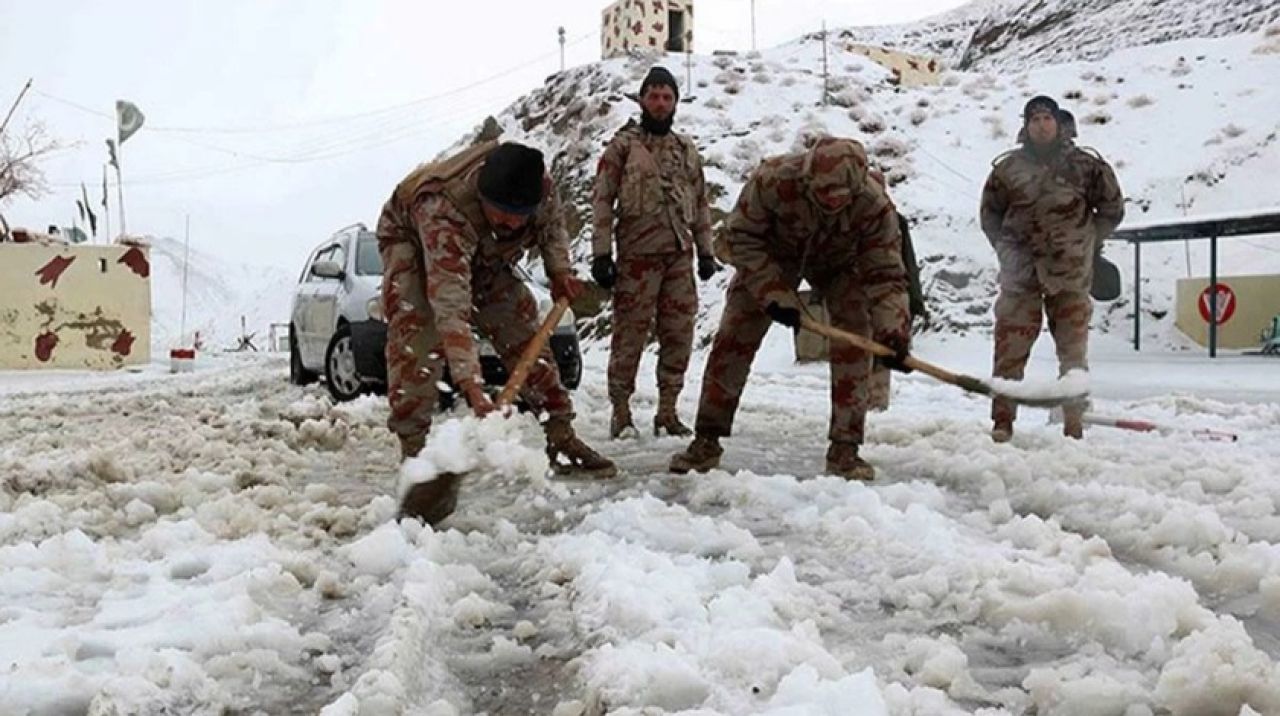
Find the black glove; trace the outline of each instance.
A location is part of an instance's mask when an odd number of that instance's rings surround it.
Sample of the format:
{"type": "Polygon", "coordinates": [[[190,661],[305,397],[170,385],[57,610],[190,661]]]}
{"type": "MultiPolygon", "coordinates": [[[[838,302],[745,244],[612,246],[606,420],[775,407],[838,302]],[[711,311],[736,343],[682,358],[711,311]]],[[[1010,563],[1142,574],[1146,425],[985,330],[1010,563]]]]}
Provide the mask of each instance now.
{"type": "Polygon", "coordinates": [[[709,255],[698,257],[698,266],[697,270],[698,276],[701,281],[706,281],[711,278],[722,268],[715,258],[709,255]]]}
{"type": "Polygon", "coordinates": [[[609,291],[616,284],[617,274],[616,266],[611,256],[606,254],[594,258],[591,265],[591,274],[596,283],[602,288],[609,291]]]}
{"type": "Polygon", "coordinates": [[[889,336],[878,342],[894,351],[894,356],[877,356],[875,360],[880,365],[886,368],[908,374],[915,370],[906,365],[905,361],[909,357],[908,340],[898,336],[889,336]]]}
{"type": "Polygon", "coordinates": [[[769,303],[764,312],[775,322],[798,331],[801,321],[801,315],[799,309],[794,307],[784,307],[775,301],[769,303]]]}

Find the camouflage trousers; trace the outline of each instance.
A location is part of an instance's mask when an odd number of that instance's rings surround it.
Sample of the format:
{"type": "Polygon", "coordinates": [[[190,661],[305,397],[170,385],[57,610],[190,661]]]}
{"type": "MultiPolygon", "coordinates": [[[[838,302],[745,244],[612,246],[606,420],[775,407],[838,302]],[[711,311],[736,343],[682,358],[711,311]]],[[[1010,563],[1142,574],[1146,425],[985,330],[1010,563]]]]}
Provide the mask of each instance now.
{"type": "MultiPolygon", "coordinates": [[[[730,283],[722,316],[705,369],[695,429],[699,435],[722,437],[730,435],[734,418],[754,357],[772,323],[738,273],[730,283]]],[[[869,353],[834,341],[829,346],[831,409],[828,437],[832,442],[863,443],[867,405],[867,385],[871,364],[869,353]]],[[[814,287],[823,292],[832,325],[863,336],[870,336],[869,304],[853,272],[843,272],[823,285],[814,287]]],[[[799,284],[799,277],[791,273],[786,279],[793,289],[799,284]]]]}
{"type": "Polygon", "coordinates": [[[681,392],[691,352],[697,307],[697,298],[692,257],[688,252],[621,257],[619,261],[617,282],[613,290],[612,336],[608,369],[608,395],[613,404],[626,403],[634,391],[639,362],[651,333],[655,327],[659,349],[656,376],[659,393],[674,400],[681,392]]]}
{"type": "Polygon", "coordinates": [[[885,367],[876,364],[873,357],[868,380],[868,410],[881,411],[887,410],[890,404],[891,370],[885,367]]]}
{"type": "MultiPolygon", "coordinates": [[[[440,385],[445,379],[446,362],[441,339],[435,325],[434,315],[427,299],[424,256],[420,244],[403,242],[379,242],[383,266],[382,295],[387,324],[386,358],[388,399],[391,411],[387,424],[391,431],[402,437],[425,435],[429,431],[439,398],[440,385]]],[[[509,371],[515,365],[524,346],[536,331],[538,320],[536,300],[526,285],[508,270],[489,273],[483,286],[473,285],[473,323],[481,334],[488,337],[509,371]]],[[[541,359],[532,367],[520,396],[531,406],[553,416],[573,414],[571,398],[561,384],[555,362],[549,348],[544,347],[541,359]]]]}
{"type": "MultiPolygon", "coordinates": [[[[1085,292],[1063,292],[1048,296],[1039,292],[1001,289],[995,305],[995,338],[993,375],[999,378],[1021,380],[1033,346],[1040,333],[1043,317],[1047,316],[1048,326],[1056,347],[1060,377],[1073,368],[1087,369],[1088,330],[1092,311],[1091,297],[1085,292]]],[[[991,416],[995,423],[1012,422],[1016,419],[1016,405],[1003,400],[993,400],[991,416]]],[[[1083,407],[1067,408],[1078,413],[1083,407]]]]}

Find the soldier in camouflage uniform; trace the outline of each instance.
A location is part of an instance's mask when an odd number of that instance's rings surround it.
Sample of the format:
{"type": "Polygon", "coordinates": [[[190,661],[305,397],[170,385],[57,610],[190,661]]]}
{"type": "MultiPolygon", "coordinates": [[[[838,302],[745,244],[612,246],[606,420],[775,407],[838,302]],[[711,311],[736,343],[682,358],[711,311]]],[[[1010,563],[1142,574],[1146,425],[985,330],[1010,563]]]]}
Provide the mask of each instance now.
{"type": "MultiPolygon", "coordinates": [[[[705,471],[718,466],[722,450],[720,438],[729,435],[750,366],[771,321],[798,329],[802,308],[796,289],[803,278],[824,295],[833,326],[868,336],[896,350],[886,363],[903,371],[909,337],[908,298],[896,214],[881,185],[869,178],[864,148],[852,139],[821,138],[811,150],[766,159],[747,181],[728,220],[726,239],[729,261],[737,270],[728,289],[723,314],[706,366],[693,443],[670,461],[672,472],[705,471]]],[[[865,351],[834,341],[830,349],[831,413],[826,472],[850,479],[873,480],[875,470],[857,454],[863,440],[870,359],[865,351]]]]}
{"type": "MultiPolygon", "coordinates": [[[[1058,104],[1047,96],[1033,97],[1024,108],[1025,141],[1022,147],[998,157],[984,187],[980,211],[981,226],[998,257],[1000,291],[995,306],[994,376],[1020,380],[1033,345],[1041,330],[1042,316],[1046,316],[1059,358],[1060,375],[1072,369],[1087,369],[1088,328],[1092,310],[1089,288],[1096,246],[1114,230],[1124,215],[1123,197],[1114,172],[1101,157],[1078,148],[1060,132],[1058,104]]],[[[1011,438],[1017,408],[1006,400],[992,401],[993,440],[1003,443],[1011,438]]],[[[1083,433],[1083,407],[1075,406],[1065,410],[1064,434],[1078,439],[1083,433]]]]}
{"type": "MultiPolygon", "coordinates": [[[[487,141],[467,149],[450,158],[420,167],[400,182],[381,212],[377,233],[383,266],[382,298],[388,327],[386,349],[390,411],[388,426],[400,439],[402,458],[418,454],[430,427],[447,365],[452,381],[479,417],[495,409],[486,392],[472,328],[487,336],[510,369],[538,326],[536,299],[511,269],[529,249],[538,250],[551,281],[553,298],[575,298],[584,287],[572,274],[559,202],[544,169],[541,152],[518,144],[487,141]]],[[[614,475],[614,465],[579,440],[572,427],[573,406],[548,348],[543,349],[543,358],[533,366],[520,396],[530,405],[549,416],[544,423],[548,455],[560,469],[603,477],[614,475]]],[[[456,479],[440,479],[434,523],[452,511],[457,492],[456,479]]]]}
{"type": "Polygon", "coordinates": [[[640,123],[630,122],[611,139],[599,163],[593,191],[593,277],[604,289],[613,289],[612,341],[608,371],[608,392],[612,404],[611,435],[616,438],[635,434],[630,405],[640,358],[655,322],[659,351],[657,374],[659,404],[654,420],[654,434],[687,435],[692,431],[679,420],[676,407],[691,353],[697,306],[693,259],[696,248],[699,278],[706,281],[720,268],[712,256],[709,211],[701,160],[693,140],[670,130],[679,93],[673,77],[665,68],[654,67],[643,80],[639,95],[642,113],[640,123]],[[612,245],[616,241],[618,258],[615,266],[612,245]]]}

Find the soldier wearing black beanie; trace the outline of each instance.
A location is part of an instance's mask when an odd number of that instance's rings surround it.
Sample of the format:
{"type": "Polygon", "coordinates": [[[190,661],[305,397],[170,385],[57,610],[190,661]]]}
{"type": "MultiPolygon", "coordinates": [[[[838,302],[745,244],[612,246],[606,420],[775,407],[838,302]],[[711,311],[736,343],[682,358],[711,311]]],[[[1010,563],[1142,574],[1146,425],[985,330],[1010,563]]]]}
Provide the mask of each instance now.
{"type": "Polygon", "coordinates": [[[508,213],[525,216],[534,214],[543,199],[545,165],[542,153],[538,150],[512,142],[502,144],[489,153],[479,173],[477,187],[482,197],[497,208],[508,213]]]}

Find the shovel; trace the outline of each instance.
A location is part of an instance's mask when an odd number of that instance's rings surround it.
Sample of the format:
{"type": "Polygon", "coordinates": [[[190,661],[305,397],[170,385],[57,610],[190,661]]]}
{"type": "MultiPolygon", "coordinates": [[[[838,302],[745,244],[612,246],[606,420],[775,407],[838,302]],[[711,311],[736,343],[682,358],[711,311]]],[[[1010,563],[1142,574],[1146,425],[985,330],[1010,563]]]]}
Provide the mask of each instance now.
{"type": "MultiPolygon", "coordinates": [[[[446,473],[438,474],[433,480],[413,484],[406,492],[400,504],[399,516],[422,519],[433,526],[450,515],[456,506],[458,487],[464,473],[446,473]]],[[[556,302],[538,329],[527,343],[494,405],[500,410],[511,404],[527,379],[530,371],[569,305],[568,299],[562,298],[556,302]]]]}
{"type": "MultiPolygon", "coordinates": [[[[992,384],[972,376],[953,373],[909,354],[904,361],[905,366],[971,393],[1005,400],[1017,404],[1047,408],[1080,403],[1088,398],[1087,391],[1069,395],[1050,395],[1042,396],[1014,395],[996,389],[992,384]]],[[[891,357],[896,354],[893,350],[868,338],[818,321],[806,313],[801,313],[801,327],[830,339],[841,341],[880,357],[891,357]]]]}

